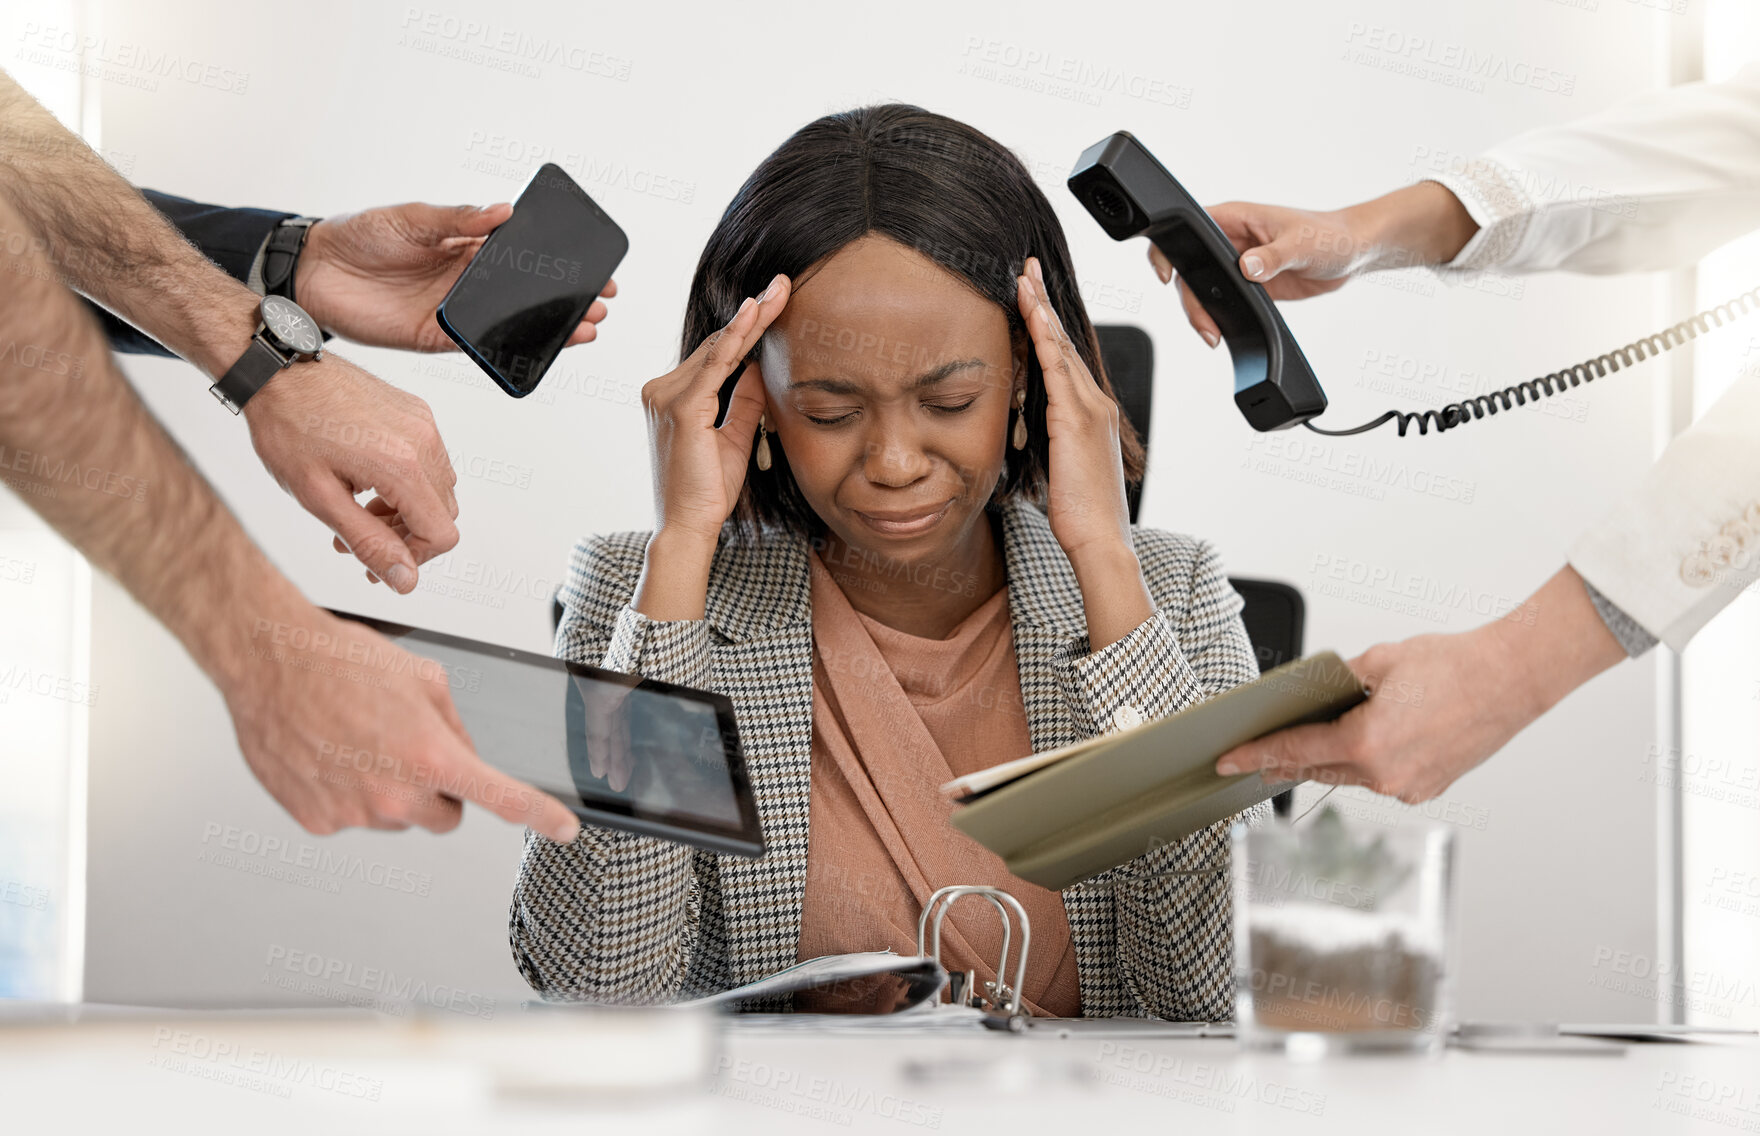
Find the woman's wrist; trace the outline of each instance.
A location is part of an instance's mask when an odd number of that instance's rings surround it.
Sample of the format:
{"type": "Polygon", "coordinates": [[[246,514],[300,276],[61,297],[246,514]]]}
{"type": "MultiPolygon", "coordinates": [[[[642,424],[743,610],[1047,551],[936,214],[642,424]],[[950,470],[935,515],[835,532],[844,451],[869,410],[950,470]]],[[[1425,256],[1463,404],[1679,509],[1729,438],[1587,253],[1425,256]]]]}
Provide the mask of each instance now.
{"type": "Polygon", "coordinates": [[[1366,244],[1380,250],[1365,269],[1444,264],[1454,259],[1479,228],[1458,198],[1442,184],[1432,181],[1421,181],[1346,209],[1353,230],[1362,231],[1366,244]]]}
{"type": "Polygon", "coordinates": [[[706,591],[717,544],[698,536],[661,529],[651,537],[645,553],[643,574],[638,584],[634,601],[635,610],[650,620],[661,621],[693,620],[704,618],[706,611],[706,591]]]}
{"type": "Polygon", "coordinates": [[[1096,652],[1124,638],[1145,620],[1154,614],[1155,605],[1143,577],[1140,563],[1133,546],[1123,544],[1099,549],[1089,549],[1070,559],[1082,596],[1087,625],[1090,651],[1096,652]]]}

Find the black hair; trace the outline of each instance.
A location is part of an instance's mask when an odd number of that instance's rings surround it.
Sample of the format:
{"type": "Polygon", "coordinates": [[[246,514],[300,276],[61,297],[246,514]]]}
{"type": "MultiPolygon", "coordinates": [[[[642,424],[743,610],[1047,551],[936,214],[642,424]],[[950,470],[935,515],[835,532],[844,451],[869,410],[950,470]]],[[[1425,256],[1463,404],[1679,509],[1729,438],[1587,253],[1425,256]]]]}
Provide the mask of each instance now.
{"type": "MultiPolygon", "coordinates": [[[[1100,389],[1112,395],[1094,330],[1083,306],[1064,234],[1049,202],[1015,154],[972,126],[909,104],[882,104],[826,115],[804,126],[761,162],[737,192],[706,243],[689,291],[681,343],[682,359],[732,319],[744,298],[758,294],[778,272],[798,281],[801,274],[863,236],[876,233],[923,254],[1002,308],[1017,346],[1028,334],[1016,302],[1016,279],[1029,255],[1039,258],[1051,304],[1100,389]]],[[[735,515],[744,538],[755,541],[769,525],[812,535],[821,524],[797,486],[781,447],[772,445],[772,468],[763,472],[750,463],[735,515]]],[[[1023,450],[1006,447],[1006,467],[998,494],[1044,501],[1049,467],[1045,387],[1035,352],[1028,348],[1026,412],[1030,439],[1023,450]]],[[[1120,416],[1121,450],[1127,483],[1141,483],[1144,450],[1131,424],[1120,416]]],[[[737,373],[720,391],[724,416],[737,373]]]]}

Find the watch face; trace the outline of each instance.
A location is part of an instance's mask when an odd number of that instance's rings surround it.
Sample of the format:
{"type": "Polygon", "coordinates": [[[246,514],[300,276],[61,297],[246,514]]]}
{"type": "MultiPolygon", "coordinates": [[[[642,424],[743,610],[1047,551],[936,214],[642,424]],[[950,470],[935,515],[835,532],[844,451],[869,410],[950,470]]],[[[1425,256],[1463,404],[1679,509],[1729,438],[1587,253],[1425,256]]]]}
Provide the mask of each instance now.
{"type": "Polygon", "coordinates": [[[268,331],[282,344],[293,351],[303,354],[313,354],[321,349],[323,341],[321,333],[314,320],[294,302],[283,297],[271,296],[264,298],[260,306],[261,315],[268,331]]]}

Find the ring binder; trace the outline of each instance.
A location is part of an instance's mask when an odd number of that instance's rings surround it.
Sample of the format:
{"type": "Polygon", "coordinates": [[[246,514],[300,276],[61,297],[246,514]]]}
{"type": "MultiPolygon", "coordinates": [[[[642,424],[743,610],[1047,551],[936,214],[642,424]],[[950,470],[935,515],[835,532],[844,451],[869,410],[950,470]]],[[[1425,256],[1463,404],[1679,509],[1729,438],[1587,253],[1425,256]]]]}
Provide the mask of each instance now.
{"type": "Polygon", "coordinates": [[[970,895],[984,897],[996,908],[1003,925],[1001,955],[996,968],[996,980],[984,983],[987,996],[975,992],[975,972],[949,972],[949,1004],[971,1006],[985,1011],[984,1025],[1013,1033],[1022,1031],[1030,1014],[1021,1008],[1030,938],[1030,922],[1023,906],[1008,892],[1000,888],[976,885],[951,885],[940,888],[932,894],[919,916],[916,954],[932,959],[945,969],[941,959],[941,927],[948,911],[955,902],[970,895]],[[1021,934],[1012,987],[1004,981],[1011,953],[1012,927],[1009,917],[1010,909],[1019,922],[1021,934]]]}

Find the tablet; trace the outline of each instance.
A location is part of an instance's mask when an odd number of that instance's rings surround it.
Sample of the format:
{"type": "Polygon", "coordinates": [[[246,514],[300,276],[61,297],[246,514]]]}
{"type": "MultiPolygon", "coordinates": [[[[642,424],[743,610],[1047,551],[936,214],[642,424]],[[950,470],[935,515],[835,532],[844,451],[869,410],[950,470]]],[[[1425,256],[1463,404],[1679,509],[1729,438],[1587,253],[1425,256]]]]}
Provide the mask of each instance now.
{"type": "Polygon", "coordinates": [[[557,798],[584,822],[748,857],[761,857],[765,850],[756,804],[742,754],[732,704],[727,696],[339,611],[332,614],[370,626],[409,652],[438,662],[445,668],[453,701],[481,759],[557,798]]]}

